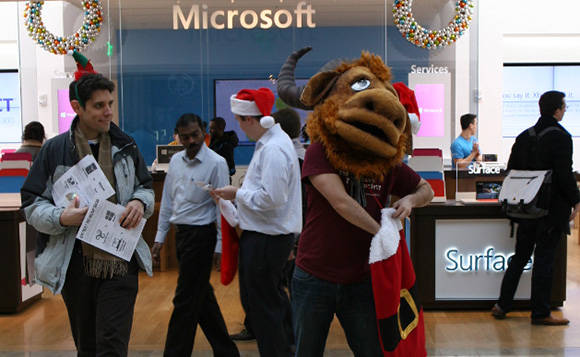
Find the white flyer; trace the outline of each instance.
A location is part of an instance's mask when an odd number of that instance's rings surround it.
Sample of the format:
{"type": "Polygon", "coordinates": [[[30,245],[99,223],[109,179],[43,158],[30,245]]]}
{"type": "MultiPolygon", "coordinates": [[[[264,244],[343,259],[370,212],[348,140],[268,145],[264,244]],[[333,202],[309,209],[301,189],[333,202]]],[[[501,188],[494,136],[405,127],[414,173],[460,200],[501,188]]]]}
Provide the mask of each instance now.
{"type": "Polygon", "coordinates": [[[121,227],[119,220],[125,209],[123,206],[109,202],[106,199],[96,198],[90,207],[77,233],[76,238],[109,253],[125,260],[130,261],[146,221],[145,219],[141,219],[140,223],[134,228],[128,229],[121,227]]]}
{"type": "Polygon", "coordinates": [[[110,184],[104,173],[92,155],[87,155],[74,166],[65,172],[54,184],[52,191],[52,197],[57,207],[67,207],[75,197],[79,198],[80,207],[90,206],[96,198],[100,198],[104,200],[116,193],[110,184]]]}

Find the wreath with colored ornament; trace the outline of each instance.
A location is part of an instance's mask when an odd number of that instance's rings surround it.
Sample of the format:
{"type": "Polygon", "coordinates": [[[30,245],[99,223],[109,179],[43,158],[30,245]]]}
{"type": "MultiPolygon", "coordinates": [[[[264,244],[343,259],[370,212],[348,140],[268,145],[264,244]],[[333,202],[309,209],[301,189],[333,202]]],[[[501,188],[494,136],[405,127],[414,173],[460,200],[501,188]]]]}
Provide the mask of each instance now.
{"type": "Polygon", "coordinates": [[[410,42],[418,47],[430,49],[436,49],[450,45],[457,41],[467,30],[472,19],[473,8],[474,8],[473,0],[460,0],[456,1],[454,18],[450,21],[447,27],[439,30],[430,30],[423,27],[415,20],[412,11],[412,4],[413,0],[395,0],[392,9],[395,24],[403,36],[410,42]]]}
{"type": "Polygon", "coordinates": [[[56,54],[61,54],[63,55],[75,50],[79,52],[88,47],[90,43],[94,42],[97,36],[100,32],[103,21],[102,10],[102,6],[99,0],[82,0],[81,4],[83,12],[83,22],[80,29],[73,34],[67,37],[56,36],[48,31],[45,27],[43,23],[41,14],[44,1],[27,1],[24,16],[29,36],[39,45],[47,51],[56,54]]]}

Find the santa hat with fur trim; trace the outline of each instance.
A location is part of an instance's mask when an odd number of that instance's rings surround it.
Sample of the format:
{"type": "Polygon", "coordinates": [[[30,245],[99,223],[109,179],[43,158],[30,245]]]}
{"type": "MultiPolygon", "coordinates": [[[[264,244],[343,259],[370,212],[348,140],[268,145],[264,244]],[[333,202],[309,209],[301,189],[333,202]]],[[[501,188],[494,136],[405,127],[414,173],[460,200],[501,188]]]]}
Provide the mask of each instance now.
{"type": "Polygon", "coordinates": [[[404,106],[408,113],[410,119],[412,131],[413,134],[417,134],[421,125],[420,120],[420,113],[414,91],[409,88],[402,82],[393,83],[393,88],[398,92],[400,102],[404,106]]]}
{"type": "Polygon", "coordinates": [[[237,115],[246,116],[263,116],[260,120],[260,124],[262,127],[267,129],[272,127],[275,123],[274,118],[270,115],[275,101],[275,97],[272,91],[267,88],[260,88],[256,90],[248,89],[242,89],[236,94],[231,96],[230,100],[231,106],[231,112],[237,115]]]}

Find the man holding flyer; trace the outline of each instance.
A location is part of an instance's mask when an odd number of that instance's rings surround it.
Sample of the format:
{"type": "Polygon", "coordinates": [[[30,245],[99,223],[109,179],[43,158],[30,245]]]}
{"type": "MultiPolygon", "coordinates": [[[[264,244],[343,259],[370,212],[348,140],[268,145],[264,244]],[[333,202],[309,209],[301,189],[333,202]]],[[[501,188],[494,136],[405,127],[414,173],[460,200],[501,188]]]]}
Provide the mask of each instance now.
{"type": "Polygon", "coordinates": [[[134,251],[128,252],[129,261],[75,238],[89,208],[80,204],[87,191],[69,192],[66,196],[68,203],[66,207],[58,203],[63,197],[55,197],[60,191],[54,189],[57,181],[86,156],[93,155],[97,165],[82,166],[85,174],[68,177],[68,184],[73,185],[97,170],[103,171],[107,183],[113,188],[114,194],[106,197],[113,204],[121,205],[125,208],[109,217],[118,230],[130,231],[143,223],[142,219],[151,216],[154,206],[154,194],[151,187],[152,179],[133,139],[126,134],[112,122],[113,114],[112,110],[114,83],[101,75],[94,72],[89,61],[75,51],[78,70],[69,88],[71,106],[77,114],[69,131],[47,141],[39,153],[21,190],[22,202],[27,221],[40,232],[49,236],[45,248],[38,252],[35,262],[37,282],[47,287],[55,294],[61,293],[67,309],[73,337],[79,355],[127,356],[135,301],[138,288],[138,271],[140,266],[151,276],[151,257],[148,247],[143,238],[139,238],[134,251]]]}

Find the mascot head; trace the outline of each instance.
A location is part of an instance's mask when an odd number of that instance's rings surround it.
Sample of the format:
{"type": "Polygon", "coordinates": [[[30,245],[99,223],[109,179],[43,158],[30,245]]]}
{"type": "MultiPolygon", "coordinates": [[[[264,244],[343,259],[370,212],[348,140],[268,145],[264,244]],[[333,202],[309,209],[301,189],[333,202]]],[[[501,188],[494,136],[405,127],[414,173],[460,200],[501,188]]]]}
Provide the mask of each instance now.
{"type": "Polygon", "coordinates": [[[411,127],[406,110],[400,102],[397,92],[390,83],[391,71],[378,56],[363,51],[360,58],[352,61],[335,60],[326,65],[308,81],[305,87],[297,87],[294,78],[294,70],[298,59],[312,48],[307,47],[292,54],[282,67],[278,80],[278,94],[288,105],[313,111],[307,121],[307,132],[313,142],[320,142],[324,145],[328,159],[335,168],[351,173],[357,177],[369,177],[381,180],[392,168],[400,163],[407,148],[411,127]]]}

